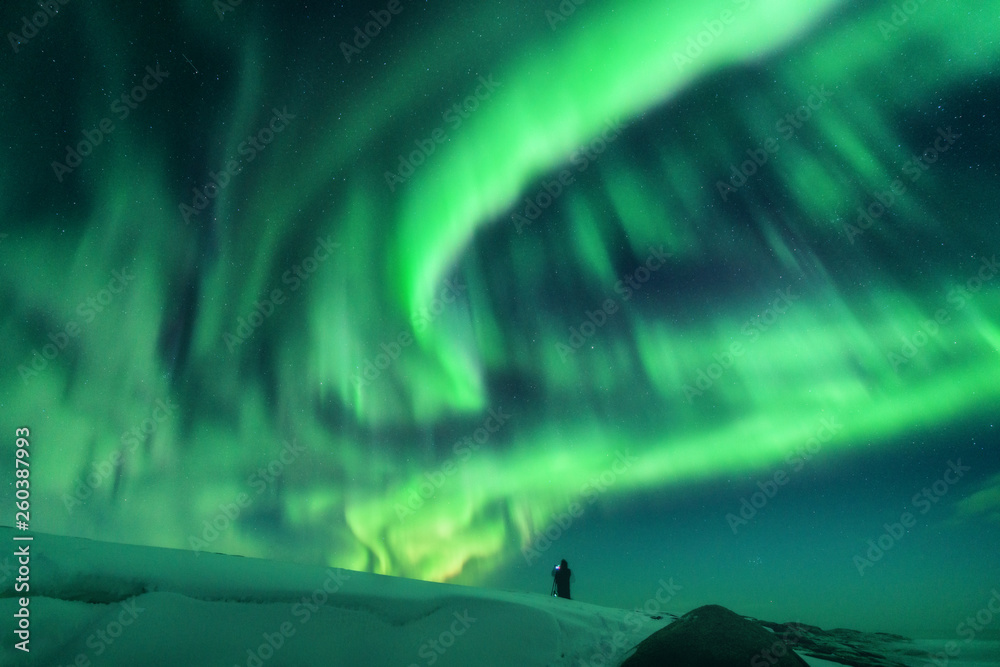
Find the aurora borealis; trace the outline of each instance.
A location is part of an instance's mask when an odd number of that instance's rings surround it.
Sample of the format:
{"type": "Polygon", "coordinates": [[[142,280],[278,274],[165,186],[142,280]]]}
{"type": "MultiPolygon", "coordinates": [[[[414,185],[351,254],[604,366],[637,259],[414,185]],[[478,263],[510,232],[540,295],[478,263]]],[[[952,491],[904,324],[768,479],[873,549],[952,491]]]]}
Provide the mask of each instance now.
{"type": "MultiPolygon", "coordinates": [[[[769,0],[529,2],[274,3],[189,1],[176,3],[12,3],[4,8],[3,114],[0,404],[7,429],[32,427],[34,529],[58,534],[330,565],[387,574],[546,593],[550,566],[565,557],[575,572],[574,598],[627,608],[642,604],[666,578],[683,586],[677,605],[722,604],[758,617],[946,638],[1000,586],[1000,477],[995,420],[1000,398],[1000,236],[995,208],[1000,2],[858,2],[769,0]],[[868,567],[857,564],[888,530],[890,547],[868,567]],[[899,538],[889,530],[906,511],[916,519],[899,538]]],[[[14,497],[12,475],[0,485],[5,504],[14,497]]]]}

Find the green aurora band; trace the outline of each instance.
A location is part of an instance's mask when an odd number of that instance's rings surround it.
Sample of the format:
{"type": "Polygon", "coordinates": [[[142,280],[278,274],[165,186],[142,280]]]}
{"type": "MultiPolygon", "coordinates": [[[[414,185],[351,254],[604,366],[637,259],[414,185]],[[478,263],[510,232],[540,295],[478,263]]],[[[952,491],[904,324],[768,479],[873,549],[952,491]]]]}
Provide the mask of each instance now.
{"type": "MultiPolygon", "coordinates": [[[[338,47],[376,6],[334,16],[285,17],[245,2],[220,20],[206,3],[192,1],[154,17],[139,9],[66,7],[4,67],[3,93],[39,86],[41,99],[4,109],[13,138],[3,165],[3,356],[0,396],[7,420],[25,421],[35,434],[32,483],[36,530],[179,548],[195,548],[220,506],[247,494],[252,500],[217,538],[200,543],[212,551],[330,564],[394,575],[475,583],[520,555],[556,516],[594,491],[593,478],[614,479],[598,496],[604,512],[654,493],[740,474],[768,472],[815,435],[827,418],[842,426],[823,444],[831,457],[862,461],[874,448],[904,447],[909,436],[984,416],[1000,402],[1000,289],[976,276],[1000,247],[987,175],[959,168],[996,141],[936,107],[994,74],[1000,55],[998,3],[923,3],[893,32],[888,3],[788,2],[588,2],[553,26],[538,3],[510,2],[450,12],[403,3],[403,10],[348,64],[338,47]],[[61,183],[50,166],[158,61],[171,74],[61,183]],[[295,118],[187,224],[178,211],[273,115],[284,107],[295,118]],[[565,168],[576,178],[530,226],[511,220],[565,168]],[[718,184],[771,137],[780,148],[743,185],[721,197],[718,184]],[[392,191],[385,176],[438,127],[449,136],[392,191]],[[670,259],[627,301],[615,285],[660,246],[670,259]],[[961,137],[912,183],[903,169],[950,125],[961,137]],[[442,122],[444,112],[475,90],[481,75],[500,84],[457,128],[442,122]],[[882,217],[855,235],[857,207],[888,191],[895,178],[907,185],[882,217]],[[615,120],[624,128],[583,172],[570,160],[615,120]],[[819,88],[831,93],[790,138],[775,129],[819,88]],[[285,298],[244,340],[227,339],[276,288],[285,298]],[[135,276],[99,313],[78,306],[107,286],[115,269],[135,276]],[[609,299],[616,308],[582,345],[569,349],[572,333],[609,299]],[[81,330],[54,359],[43,362],[38,351],[72,320],[81,330]],[[484,425],[491,409],[511,416],[476,449],[458,443],[484,425]],[[676,55],[726,11],[731,19],[687,62],[676,55]],[[304,445],[270,482],[257,471],[278,457],[286,441],[304,445]],[[158,400],[178,406],[139,439],[125,436],[153,415],[158,400]],[[946,316],[910,359],[903,344],[942,311],[946,316]],[[402,337],[399,353],[372,381],[362,374],[402,337]],[[311,255],[322,260],[298,285],[287,277],[311,255]],[[468,290],[439,307],[448,280],[468,290]],[[780,313],[768,311],[780,292],[794,295],[780,313]],[[88,498],[69,500],[96,473],[88,498]],[[741,344],[731,366],[711,366],[741,344]],[[326,237],[337,247],[316,254],[326,237]],[[635,457],[623,473],[618,456],[635,457]]],[[[979,514],[998,511],[1000,496],[983,491],[979,514]]]]}

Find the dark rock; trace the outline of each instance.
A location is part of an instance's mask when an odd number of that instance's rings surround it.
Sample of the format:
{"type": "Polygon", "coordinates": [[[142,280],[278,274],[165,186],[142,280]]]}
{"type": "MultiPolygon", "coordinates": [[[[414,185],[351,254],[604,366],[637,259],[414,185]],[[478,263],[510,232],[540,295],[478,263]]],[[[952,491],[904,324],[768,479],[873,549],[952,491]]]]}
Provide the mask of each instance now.
{"type": "Polygon", "coordinates": [[[807,667],[807,663],[792,651],[782,638],[766,630],[759,624],[718,605],[707,605],[689,612],[670,625],[654,633],[636,647],[635,653],[624,662],[622,667],[727,667],[763,664],[773,667],[807,667]]]}
{"type": "MultiPolygon", "coordinates": [[[[907,655],[905,647],[891,649],[900,656],[896,659],[887,654],[891,643],[910,642],[907,638],[886,633],[869,633],[843,628],[824,630],[818,627],[800,623],[776,623],[765,621],[757,621],[760,625],[769,628],[804,655],[825,659],[850,667],[905,667],[906,663],[898,659],[907,655]]],[[[923,656],[926,652],[917,652],[923,656]]]]}

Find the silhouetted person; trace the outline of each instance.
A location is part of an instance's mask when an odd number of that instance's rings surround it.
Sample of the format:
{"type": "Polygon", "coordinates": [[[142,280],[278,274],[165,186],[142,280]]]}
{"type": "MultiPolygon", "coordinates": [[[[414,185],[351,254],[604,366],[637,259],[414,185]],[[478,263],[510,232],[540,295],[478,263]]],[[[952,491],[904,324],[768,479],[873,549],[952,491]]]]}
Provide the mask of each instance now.
{"type": "Polygon", "coordinates": [[[554,567],[552,573],[554,580],[555,593],[558,597],[570,599],[570,579],[572,572],[568,566],[567,560],[563,559],[560,564],[554,567]]]}

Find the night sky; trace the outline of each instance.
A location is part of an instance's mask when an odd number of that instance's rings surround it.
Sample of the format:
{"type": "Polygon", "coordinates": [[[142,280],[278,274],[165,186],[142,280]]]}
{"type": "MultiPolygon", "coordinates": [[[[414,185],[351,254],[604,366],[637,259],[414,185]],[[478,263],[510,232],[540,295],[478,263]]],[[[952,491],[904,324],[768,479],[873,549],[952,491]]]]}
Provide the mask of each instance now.
{"type": "MultiPolygon", "coordinates": [[[[547,594],[553,564],[568,559],[576,599],[626,608],[640,606],[672,581],[676,611],[714,602],[759,618],[947,638],[999,588],[1000,233],[997,219],[1000,2],[677,0],[281,3],[270,1],[109,2],[6,2],[2,14],[0,209],[0,395],[9,461],[18,425],[32,428],[32,529],[111,541],[228,553],[547,594]]],[[[14,505],[13,468],[0,485],[3,507],[14,505]]]]}

